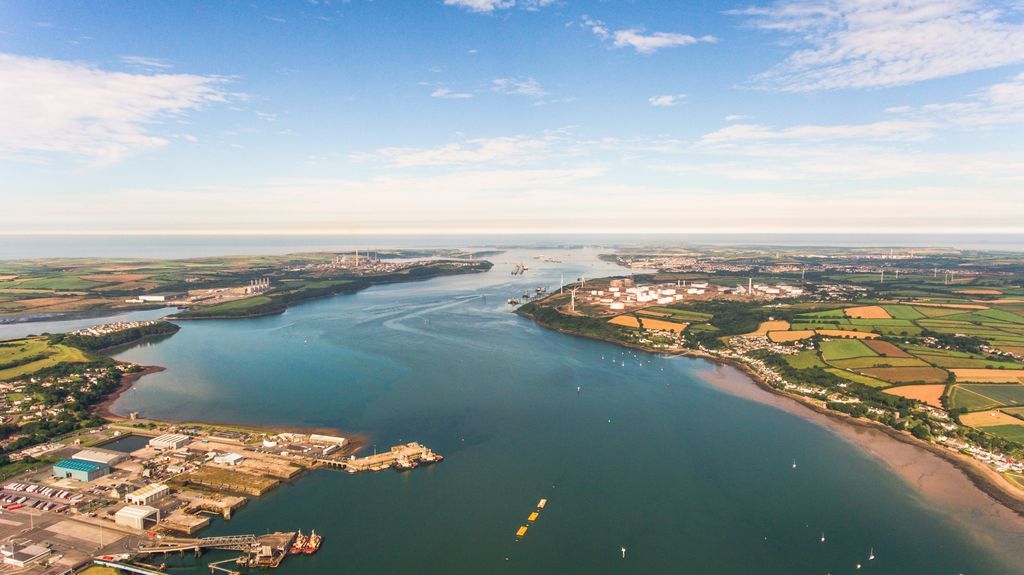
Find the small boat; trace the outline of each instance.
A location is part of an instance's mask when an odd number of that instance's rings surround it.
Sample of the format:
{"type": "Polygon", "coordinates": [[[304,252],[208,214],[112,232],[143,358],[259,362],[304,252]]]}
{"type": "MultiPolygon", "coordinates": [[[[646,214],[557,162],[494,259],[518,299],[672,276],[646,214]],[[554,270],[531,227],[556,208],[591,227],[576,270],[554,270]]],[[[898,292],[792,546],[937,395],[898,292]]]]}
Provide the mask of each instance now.
{"type": "Polygon", "coordinates": [[[303,535],[300,529],[290,549],[290,554],[299,554],[304,552],[304,550],[308,543],[309,537],[303,535]]]}
{"type": "Polygon", "coordinates": [[[824,533],[822,532],[820,540],[821,543],[825,543],[826,541],[826,539],[824,533]]]}
{"type": "Polygon", "coordinates": [[[621,553],[622,559],[625,559],[626,557],[626,549],[625,547],[621,547],[621,553]]]}
{"type": "Polygon", "coordinates": [[[855,567],[856,570],[860,570],[862,567],[863,566],[859,563],[857,563],[855,567]]]}
{"type": "Polygon", "coordinates": [[[875,559],[875,555],[873,551],[873,547],[872,547],[869,552],[869,554],[868,561],[873,560],[875,559]]]}
{"type": "Polygon", "coordinates": [[[304,548],[303,552],[308,555],[315,553],[319,549],[322,542],[322,537],[313,530],[310,535],[304,548]]]}
{"type": "Polygon", "coordinates": [[[795,458],[792,463],[792,468],[795,469],[797,468],[797,464],[795,458]]]}

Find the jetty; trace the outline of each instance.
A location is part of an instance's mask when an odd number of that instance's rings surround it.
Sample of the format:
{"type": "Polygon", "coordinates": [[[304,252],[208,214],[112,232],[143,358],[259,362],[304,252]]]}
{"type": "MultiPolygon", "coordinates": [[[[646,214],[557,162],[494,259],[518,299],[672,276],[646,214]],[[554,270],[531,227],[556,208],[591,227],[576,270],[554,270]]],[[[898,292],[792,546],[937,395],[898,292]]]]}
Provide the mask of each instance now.
{"type": "Polygon", "coordinates": [[[198,557],[206,549],[241,551],[242,555],[232,559],[219,561],[209,566],[212,572],[236,573],[236,571],[221,567],[222,564],[232,562],[241,567],[275,568],[282,562],[296,536],[296,532],[277,532],[264,535],[239,535],[197,538],[168,538],[152,544],[141,544],[135,553],[140,557],[160,554],[194,552],[198,557]]]}
{"type": "Polygon", "coordinates": [[[330,467],[344,470],[351,473],[364,472],[376,472],[388,469],[404,470],[416,468],[421,465],[439,462],[443,460],[443,456],[435,453],[425,446],[415,442],[394,446],[388,451],[360,458],[352,457],[347,459],[321,458],[317,459],[317,463],[330,467]]]}

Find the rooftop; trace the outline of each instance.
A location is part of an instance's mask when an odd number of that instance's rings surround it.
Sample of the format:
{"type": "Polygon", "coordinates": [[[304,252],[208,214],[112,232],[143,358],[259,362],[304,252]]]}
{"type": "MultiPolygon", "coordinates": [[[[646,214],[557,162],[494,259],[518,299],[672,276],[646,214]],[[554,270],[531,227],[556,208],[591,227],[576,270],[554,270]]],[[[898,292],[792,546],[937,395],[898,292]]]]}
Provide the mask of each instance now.
{"type": "Polygon", "coordinates": [[[106,464],[86,460],[70,459],[65,459],[53,465],[55,468],[59,468],[78,471],[93,471],[99,469],[104,469],[108,467],[106,464]]]}

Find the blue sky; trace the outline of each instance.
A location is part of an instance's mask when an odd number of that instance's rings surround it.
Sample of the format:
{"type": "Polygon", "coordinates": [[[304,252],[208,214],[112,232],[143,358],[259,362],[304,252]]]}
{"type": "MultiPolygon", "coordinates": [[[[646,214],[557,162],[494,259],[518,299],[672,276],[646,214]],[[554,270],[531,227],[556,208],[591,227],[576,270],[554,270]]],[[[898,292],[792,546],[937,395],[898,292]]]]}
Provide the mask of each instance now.
{"type": "Polygon", "coordinates": [[[667,1],[476,0],[235,2],[51,2],[0,1],[0,188],[5,214],[2,233],[285,233],[841,231],[1019,231],[1024,205],[1024,3],[1010,0],[887,0],[667,1]]]}

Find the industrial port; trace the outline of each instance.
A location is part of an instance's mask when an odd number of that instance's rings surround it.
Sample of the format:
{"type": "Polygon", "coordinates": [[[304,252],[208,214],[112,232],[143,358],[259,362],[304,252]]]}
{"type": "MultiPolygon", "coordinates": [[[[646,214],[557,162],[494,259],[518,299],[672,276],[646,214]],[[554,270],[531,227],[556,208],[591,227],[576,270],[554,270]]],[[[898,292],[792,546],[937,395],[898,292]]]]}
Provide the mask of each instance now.
{"type": "Polygon", "coordinates": [[[200,554],[210,549],[237,551],[236,556],[210,564],[211,573],[234,574],[250,568],[275,568],[290,555],[311,555],[319,549],[325,536],[315,531],[203,537],[195,536],[217,516],[228,519],[253,497],[261,496],[282,483],[296,480],[309,469],[324,468],[354,473],[393,470],[402,472],[442,461],[444,457],[416,442],[399,445],[382,452],[357,458],[358,444],[347,437],[317,433],[279,432],[192,425],[171,425],[131,419],[51,444],[55,447],[44,455],[55,463],[0,483],[0,537],[8,542],[4,547],[2,562],[32,574],[64,573],[94,563],[127,572],[148,574],[161,572],[161,557],[171,554],[200,554]]]}

